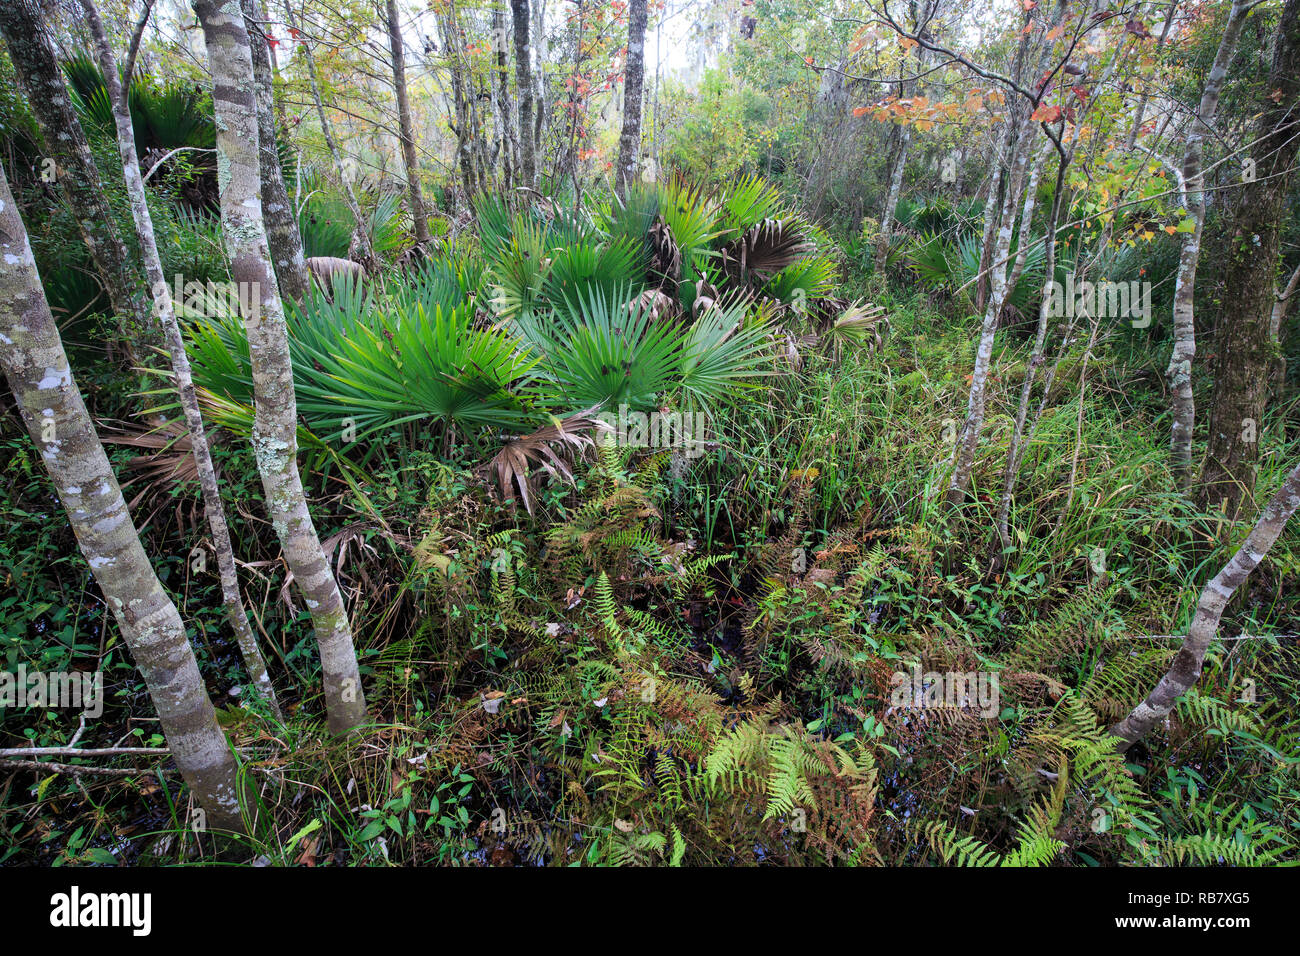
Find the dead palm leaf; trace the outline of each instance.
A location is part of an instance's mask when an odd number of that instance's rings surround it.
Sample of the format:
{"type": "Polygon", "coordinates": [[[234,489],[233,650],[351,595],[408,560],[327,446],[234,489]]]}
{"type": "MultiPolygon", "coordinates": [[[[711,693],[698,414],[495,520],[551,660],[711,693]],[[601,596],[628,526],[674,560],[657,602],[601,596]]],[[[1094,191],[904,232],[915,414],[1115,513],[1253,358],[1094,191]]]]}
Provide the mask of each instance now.
{"type": "Polygon", "coordinates": [[[680,280],[682,269],[682,252],[674,238],[671,230],[661,214],[656,216],[646,236],[650,251],[650,274],[657,287],[661,289],[670,285],[674,286],[680,280]]]}
{"type": "Polygon", "coordinates": [[[739,237],[723,246],[719,253],[722,268],[728,278],[741,285],[749,284],[751,275],[761,280],[765,280],[791,265],[813,250],[813,246],[799,228],[792,222],[776,219],[764,219],[748,229],[739,237]]]}
{"type": "Polygon", "coordinates": [[[498,488],[505,499],[514,501],[516,487],[528,513],[533,511],[532,495],[536,490],[537,467],[554,478],[569,482],[573,480],[571,463],[588,448],[594,446],[594,439],[588,432],[599,430],[608,430],[609,426],[595,417],[599,405],[560,419],[555,419],[550,425],[507,442],[490,461],[480,466],[481,470],[496,476],[498,488]]]}

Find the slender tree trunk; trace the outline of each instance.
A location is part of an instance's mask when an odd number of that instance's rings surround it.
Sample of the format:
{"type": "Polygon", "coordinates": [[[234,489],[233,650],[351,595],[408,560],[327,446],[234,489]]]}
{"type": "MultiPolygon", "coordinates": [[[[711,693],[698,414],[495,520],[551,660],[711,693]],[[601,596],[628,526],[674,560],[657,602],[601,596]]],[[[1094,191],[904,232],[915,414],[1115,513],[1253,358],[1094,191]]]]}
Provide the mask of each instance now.
{"type": "Polygon", "coordinates": [[[513,25],[513,41],[515,56],[516,82],[519,98],[518,121],[518,134],[522,185],[532,187],[536,186],[536,132],[534,124],[534,97],[531,58],[531,43],[529,5],[528,0],[510,0],[513,25]]]}
{"type": "MultiPolygon", "coordinates": [[[[1147,103],[1149,99],[1149,85],[1144,83],[1135,113],[1127,144],[1130,151],[1134,148],[1142,124],[1147,103]]],[[[1158,57],[1165,43],[1175,18],[1177,7],[1177,0],[1172,0],[1167,11],[1163,28],[1155,46],[1154,55],[1158,57]]]]}
{"type": "Polygon", "coordinates": [[[1252,507],[1269,380],[1275,359],[1272,314],[1277,299],[1274,293],[1283,224],[1286,218],[1295,162],[1300,149],[1300,0],[1287,0],[1276,27],[1272,66],[1260,102],[1252,155],[1258,157],[1254,179],[1243,184],[1237,194],[1223,283],[1231,304],[1220,316],[1215,333],[1215,353],[1212,365],[1214,387],[1211,401],[1207,455],[1200,479],[1198,496],[1203,507],[1222,508],[1230,519],[1252,507]]]}
{"type": "Polygon", "coordinates": [[[243,831],[235,761],[219,726],[179,614],[150,565],[109,462],[79,392],[43,290],[23,224],[5,178],[0,169],[0,351],[0,365],[94,577],[149,690],[174,760],[207,818],[205,824],[221,829],[243,831]]]}
{"type": "Polygon", "coordinates": [[[442,35],[444,56],[447,61],[451,86],[454,117],[451,127],[457,138],[456,152],[467,202],[486,184],[480,182],[478,175],[477,158],[474,142],[476,135],[469,105],[469,94],[466,77],[462,67],[461,49],[462,43],[454,16],[454,6],[449,4],[441,13],[434,14],[442,35]]]}
{"type": "Polygon", "coordinates": [[[119,151],[137,235],[154,298],[154,309],[165,335],[178,394],[189,433],[205,510],[217,559],[224,609],[256,691],[264,697],[277,718],[282,714],[263,658],[247,618],[239,588],[233,548],[182,334],[174,310],[170,290],[164,275],[137,156],[133,126],[119,76],[117,64],[101,20],[92,0],[82,0],[114,115],[119,151]]]}
{"type": "Polygon", "coordinates": [[[346,732],[365,722],[366,711],[348,614],[310,515],[296,460],[297,444],[296,400],[285,319],[263,227],[259,197],[257,112],[248,37],[239,7],[216,0],[195,0],[193,7],[202,25],[213,79],[219,167],[224,170],[221,198],[223,228],[234,279],[244,285],[246,300],[255,304],[244,318],[252,364],[255,408],[252,441],[269,511],[287,563],[310,611],[321,658],[329,726],[336,733],[346,732]]]}
{"type": "Polygon", "coordinates": [[[534,151],[536,158],[536,171],[540,175],[543,165],[543,136],[550,123],[547,95],[545,60],[541,53],[540,45],[545,37],[546,17],[546,0],[536,0],[533,10],[531,44],[538,47],[537,67],[534,73],[535,92],[534,139],[534,151]]]}
{"type": "Polygon", "coordinates": [[[1273,369],[1271,377],[1275,397],[1281,397],[1285,386],[1287,368],[1285,354],[1283,350],[1283,327],[1291,302],[1300,288],[1300,263],[1291,274],[1282,292],[1277,294],[1271,311],[1270,322],[1270,339],[1275,350],[1273,369]]]}
{"type": "Polygon", "coordinates": [[[1111,728],[1111,733],[1118,738],[1117,749],[1126,750],[1140,740],[1171,712],[1178,699],[1198,682],[1206,653],[1217,631],[1222,614],[1236,590],[1244,584],[1282,532],[1287,522],[1300,505],[1300,465],[1296,465],[1265,508],[1243,545],[1203,590],[1185,639],[1170,668],[1150,694],[1121,721],[1111,728]]]}
{"type": "Polygon", "coordinates": [[[1011,143],[1012,125],[1008,119],[1003,135],[1001,152],[993,160],[984,212],[984,218],[981,242],[981,254],[974,298],[976,310],[982,310],[987,303],[988,285],[988,276],[993,264],[1003,193],[1003,159],[1011,143]]]}
{"type": "MultiPolygon", "coordinates": [[[[1006,298],[1012,297],[1027,264],[1032,235],[1032,221],[1036,206],[1037,194],[1042,175],[1048,158],[1053,152],[1053,145],[1049,142],[1045,142],[1037,154],[1030,169],[1023,201],[1018,234],[1019,238],[1017,252],[1007,283],[1006,298]]],[[[1044,242],[1050,245],[1055,241],[1049,232],[1044,242]]]]}
{"type": "Polygon", "coordinates": [[[510,95],[508,71],[509,49],[504,6],[495,6],[492,13],[495,67],[494,71],[496,90],[495,94],[496,110],[501,130],[500,139],[504,188],[513,189],[518,175],[519,148],[514,116],[514,110],[510,95]]]}
{"type": "Polygon", "coordinates": [[[288,196],[277,144],[271,53],[262,28],[263,14],[258,0],[240,0],[249,36],[257,99],[259,143],[259,166],[261,197],[268,242],[281,291],[300,303],[311,289],[295,207],[288,196]]]}
{"type": "Polygon", "coordinates": [[[143,338],[148,345],[162,341],[145,295],[142,272],[119,235],[92,153],[69,96],[50,33],[43,18],[39,0],[4,0],[0,5],[0,32],[5,37],[16,74],[39,128],[47,158],[56,164],[57,178],[122,327],[122,335],[129,352],[132,343],[143,338]]]}
{"type": "Polygon", "coordinates": [[[405,60],[401,29],[396,0],[387,0],[386,4],[388,33],[391,53],[395,94],[397,102],[402,151],[416,241],[422,248],[428,244],[431,238],[419,175],[413,123],[411,115],[405,69],[405,60]]]}
{"type": "Polygon", "coordinates": [[[910,125],[902,125],[898,132],[898,145],[895,151],[885,202],[881,215],[874,265],[876,274],[882,274],[886,266],[888,252],[892,239],[896,208],[901,194],[901,189],[906,162],[910,148],[911,130],[910,125]]]}
{"type": "Polygon", "coordinates": [[[1204,176],[1201,166],[1204,139],[1216,114],[1221,94],[1247,15],[1258,0],[1233,0],[1230,14],[1209,75],[1206,80],[1199,108],[1187,137],[1182,174],[1184,194],[1183,204],[1195,224],[1195,229],[1184,238],[1176,275],[1173,312],[1174,344],[1166,375],[1170,389],[1172,414],[1171,445],[1172,466],[1178,486],[1185,491],[1190,488],[1192,473],[1192,446],[1195,418],[1195,406],[1192,385],[1192,368],[1196,350],[1194,312],[1195,283],[1205,215],[1204,176]]]}
{"type": "Polygon", "coordinates": [[[622,200],[629,183],[634,181],[640,157],[642,121],[642,108],[645,66],[645,36],[647,25],[647,0],[629,0],[629,27],[624,95],[624,112],[615,180],[615,193],[622,200]]]}
{"type": "Polygon", "coordinates": [[[1278,293],[1275,297],[1271,312],[1269,328],[1271,340],[1276,344],[1280,343],[1283,323],[1290,307],[1290,303],[1300,288],[1300,264],[1298,264],[1291,274],[1282,292],[1278,293]]]}
{"type": "MultiPolygon", "coordinates": [[[[1064,197],[1064,179],[1072,149],[1059,156],[1052,206],[1046,225],[1044,288],[1034,342],[1025,375],[1003,475],[1002,489],[996,522],[999,541],[1004,549],[1009,546],[1009,515],[1015,480],[1024,448],[1023,437],[1037,371],[1044,359],[1044,350],[1050,317],[1050,297],[1048,293],[1055,276],[1055,233],[1064,197]]],[[[1041,155],[1030,177],[1020,235],[1020,251],[1013,274],[1017,276],[1022,269],[1029,242],[1029,227],[1038,177],[1044,164],[1041,155]]]]}
{"type": "MultiPolygon", "coordinates": [[[[340,179],[345,200],[356,225],[356,234],[362,250],[362,256],[369,271],[377,270],[379,266],[352,182],[352,178],[348,173],[342,160],[322,98],[318,74],[310,41],[304,37],[300,46],[307,66],[310,89],[327,147],[340,179]]],[[[301,32],[293,13],[291,3],[285,2],[286,14],[290,27],[301,32]]],[[[199,5],[196,1],[195,5],[196,11],[199,5]]]]}
{"type": "Polygon", "coordinates": [[[998,215],[999,226],[991,266],[991,287],[978,342],[968,401],[968,412],[955,449],[954,466],[947,497],[950,504],[957,505],[964,499],[970,484],[976,451],[985,413],[988,374],[1000,315],[1006,294],[1011,242],[1018,199],[1012,186],[1017,178],[1023,180],[1034,135],[1034,128],[1025,121],[1019,135],[1015,136],[1010,164],[1004,176],[1008,187],[998,215]]]}

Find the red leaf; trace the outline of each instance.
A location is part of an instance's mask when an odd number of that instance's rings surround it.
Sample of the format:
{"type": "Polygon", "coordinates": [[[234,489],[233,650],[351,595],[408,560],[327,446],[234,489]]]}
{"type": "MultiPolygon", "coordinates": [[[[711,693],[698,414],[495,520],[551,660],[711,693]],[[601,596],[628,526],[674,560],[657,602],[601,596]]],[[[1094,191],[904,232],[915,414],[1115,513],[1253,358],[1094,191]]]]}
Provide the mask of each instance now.
{"type": "Polygon", "coordinates": [[[1060,106],[1050,106],[1042,104],[1036,108],[1031,116],[1031,120],[1046,123],[1053,123],[1059,120],[1062,115],[1062,110],[1060,106]]]}

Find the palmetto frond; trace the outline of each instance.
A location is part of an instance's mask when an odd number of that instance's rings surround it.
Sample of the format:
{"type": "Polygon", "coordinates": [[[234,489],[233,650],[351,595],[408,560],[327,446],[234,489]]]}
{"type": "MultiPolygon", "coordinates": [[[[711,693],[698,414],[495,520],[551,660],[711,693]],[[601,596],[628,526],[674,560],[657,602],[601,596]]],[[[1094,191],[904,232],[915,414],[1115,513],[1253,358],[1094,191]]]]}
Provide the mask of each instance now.
{"type": "Polygon", "coordinates": [[[672,324],[652,321],[652,311],[639,308],[637,298],[626,287],[609,296],[597,286],[555,304],[553,315],[542,317],[520,314],[514,323],[525,343],[540,356],[538,370],[548,402],[558,407],[581,408],[602,404],[614,408],[625,402],[635,408],[651,408],[656,395],[674,384],[685,335],[672,324]]]}
{"type": "Polygon", "coordinates": [[[797,225],[782,220],[764,219],[750,227],[734,240],[724,245],[719,251],[721,269],[729,281],[740,287],[767,280],[783,270],[793,265],[814,249],[797,225]]]}
{"type": "Polygon", "coordinates": [[[496,477],[499,490],[505,499],[514,499],[516,489],[528,512],[533,512],[533,497],[538,469],[554,478],[569,482],[573,479],[571,466],[574,460],[595,443],[592,432],[609,427],[595,417],[598,407],[593,407],[561,419],[553,419],[551,423],[533,432],[511,440],[504,445],[491,460],[479,468],[496,477]]]}

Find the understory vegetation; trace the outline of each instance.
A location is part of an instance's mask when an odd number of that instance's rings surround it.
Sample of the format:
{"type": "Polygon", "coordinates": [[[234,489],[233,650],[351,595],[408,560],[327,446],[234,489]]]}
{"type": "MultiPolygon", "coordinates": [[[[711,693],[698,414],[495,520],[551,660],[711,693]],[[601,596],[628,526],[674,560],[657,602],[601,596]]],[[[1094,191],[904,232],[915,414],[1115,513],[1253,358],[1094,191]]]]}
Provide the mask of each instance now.
{"type": "MultiPolygon", "coordinates": [[[[140,155],[167,155],[146,185],[159,249],[193,370],[252,629],[267,661],[280,712],[254,686],[228,621],[188,433],[165,348],[123,332],[70,211],[40,174],[43,147],[24,98],[3,82],[4,162],[70,362],[156,574],[175,603],[237,765],[246,832],[219,838],[193,823],[197,805],[169,758],[154,706],[13,399],[0,416],[0,671],[102,673],[103,715],[32,705],[0,710],[0,864],[521,865],[1260,866],[1300,861],[1300,527],[1289,525],[1226,607],[1195,684],[1151,733],[1124,751],[1111,733],[1172,667],[1206,584],[1235,554],[1300,457],[1297,336],[1283,329],[1249,511],[1236,516],[1181,487],[1169,443],[1172,277],[1149,292],[1155,324],[1053,316],[1046,353],[1034,339],[1047,275],[1167,279],[1178,267],[1185,209],[1153,188],[1103,217],[1099,190],[1154,162],[1092,141],[1077,181],[1049,166],[1005,250],[1024,267],[995,314],[988,394],[966,491],[949,500],[986,306],[986,190],[976,187],[978,156],[962,158],[966,187],[930,173],[952,144],[917,142],[881,254],[879,217],[894,140],[861,116],[862,168],[816,172],[829,125],[799,133],[780,68],[707,70],[696,106],[665,79],[662,169],[619,188],[561,164],[527,187],[489,180],[471,196],[458,165],[426,174],[430,240],[417,245],[402,185],[390,171],[340,178],[314,129],[281,128],[280,157],[306,256],[375,261],[284,301],[302,479],[315,528],[350,621],[369,719],[346,736],[331,734],[311,608],[290,571],[264,500],[248,316],[220,291],[235,274],[220,217],[214,105],[208,87],[140,72],[129,95],[140,155]],[[1004,525],[998,534],[1006,462],[1018,453],[1004,525]],[[1020,389],[1030,371],[1030,428],[1021,445],[1020,389]],[[767,139],[723,140],[717,116],[767,139]],[[1069,230],[1043,241],[1056,203],[1069,230]]],[[[102,71],[85,55],[62,64],[121,235],[137,250],[102,71]]],[[[1205,324],[1232,307],[1222,258],[1206,256],[1197,289],[1205,324]]],[[[613,135],[573,132],[558,115],[546,142],[610,151],[613,135]]],[[[1209,60],[1221,32],[1195,23],[1174,55],[1209,60]]],[[[1204,227],[1209,248],[1232,243],[1226,210],[1215,207],[1204,227]]],[[[758,3],[754,16],[790,31],[794,6],[758,3]]],[[[1248,114],[1249,76],[1234,75],[1230,108],[1248,114]]],[[[979,51],[1010,62],[1014,37],[979,51]]],[[[1191,373],[1198,395],[1213,387],[1203,363],[1191,373]]],[[[1292,206],[1281,255],[1295,261],[1292,206]]]]}

